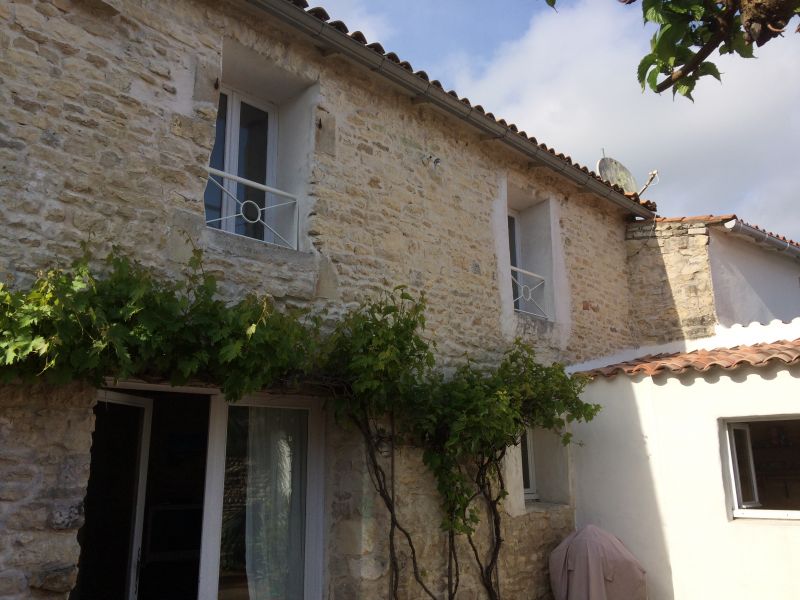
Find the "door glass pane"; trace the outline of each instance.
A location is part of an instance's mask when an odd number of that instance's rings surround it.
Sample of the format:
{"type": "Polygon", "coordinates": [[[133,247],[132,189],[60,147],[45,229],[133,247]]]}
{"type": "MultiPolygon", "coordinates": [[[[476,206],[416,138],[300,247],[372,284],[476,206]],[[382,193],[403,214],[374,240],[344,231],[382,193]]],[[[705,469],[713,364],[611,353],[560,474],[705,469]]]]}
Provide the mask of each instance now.
{"type": "Polygon", "coordinates": [[[301,410],[259,407],[233,406],[229,409],[220,559],[219,600],[302,600],[304,591],[304,559],[307,443],[307,411],[301,410]]]}
{"type": "Polygon", "coordinates": [[[738,428],[734,428],[733,432],[736,454],[737,469],[739,474],[740,488],[740,503],[748,503],[756,501],[755,491],[753,487],[753,468],[750,459],[750,450],[747,433],[746,429],[738,428]]]}
{"type": "MultiPolygon", "coordinates": [[[[241,101],[240,122],[238,141],[238,176],[264,185],[267,180],[268,113],[241,101]]],[[[236,233],[259,239],[264,239],[264,221],[266,216],[262,210],[265,206],[265,192],[241,184],[237,184],[237,197],[240,203],[238,212],[242,215],[236,220],[236,233]]]]}
{"type": "MultiPolygon", "coordinates": [[[[218,111],[216,121],[214,145],[212,149],[209,165],[213,168],[223,171],[225,167],[224,160],[226,131],[227,125],[227,112],[228,98],[226,94],[220,94],[218,111]]],[[[205,212],[208,225],[217,228],[221,228],[222,206],[223,193],[221,187],[223,183],[222,178],[214,176],[207,184],[204,195],[205,212]]]]}
{"type": "Polygon", "coordinates": [[[84,506],[85,522],[77,534],[81,549],[77,582],[70,595],[70,600],[88,600],[104,598],[126,599],[129,582],[136,495],[138,482],[140,441],[143,422],[144,408],[100,401],[95,408],[95,428],[92,438],[90,474],[84,506]]]}

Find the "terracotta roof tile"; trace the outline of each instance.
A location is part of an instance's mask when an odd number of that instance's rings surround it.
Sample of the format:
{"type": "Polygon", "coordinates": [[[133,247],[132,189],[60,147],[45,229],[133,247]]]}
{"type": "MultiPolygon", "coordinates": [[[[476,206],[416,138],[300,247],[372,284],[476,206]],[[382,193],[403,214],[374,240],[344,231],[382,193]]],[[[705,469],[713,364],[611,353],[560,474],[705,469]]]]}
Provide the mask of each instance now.
{"type": "MultiPolygon", "coordinates": [[[[510,134],[519,136],[562,160],[568,165],[583,172],[617,192],[623,194],[631,201],[651,211],[656,211],[656,205],[652,201],[640,199],[637,193],[630,194],[625,192],[619,186],[613,185],[608,181],[601,178],[598,174],[584,166],[574,162],[570,156],[560,153],[538,142],[535,137],[527,135],[512,124],[507,124],[505,120],[496,118],[491,112],[486,112],[482,106],[473,104],[468,98],[462,98],[453,90],[449,94],[468,106],[507,129],[510,134]]],[[[318,19],[326,23],[335,30],[372,50],[409,71],[414,72],[411,64],[406,61],[402,61],[394,52],[386,52],[383,46],[377,42],[369,43],[363,33],[358,30],[348,35],[348,27],[343,21],[333,20],[324,8],[318,7],[309,8],[306,0],[284,0],[318,19]]],[[[423,71],[416,71],[415,76],[442,90],[442,84],[437,80],[429,80],[428,74],[423,71]]]]}
{"type": "Polygon", "coordinates": [[[715,367],[727,370],[733,370],[742,366],[757,367],[764,367],[779,361],[789,365],[800,362],[800,338],[792,341],[783,341],[709,350],[698,350],[680,353],[649,355],[587,371],[583,373],[592,377],[612,377],[618,374],[652,376],[660,374],[679,374],[691,370],[705,372],[715,367]]]}

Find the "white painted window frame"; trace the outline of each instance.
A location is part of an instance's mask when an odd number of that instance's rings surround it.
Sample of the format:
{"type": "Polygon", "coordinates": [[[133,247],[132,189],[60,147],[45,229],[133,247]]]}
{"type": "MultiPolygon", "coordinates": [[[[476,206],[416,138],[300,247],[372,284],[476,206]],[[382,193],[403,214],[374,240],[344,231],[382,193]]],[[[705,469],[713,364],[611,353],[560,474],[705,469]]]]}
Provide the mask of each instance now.
{"type": "MultiPolygon", "coordinates": [[[[304,600],[318,600],[323,597],[324,501],[324,424],[320,399],[288,396],[274,396],[267,394],[253,394],[239,401],[235,406],[252,406],[308,410],[308,448],[307,471],[304,600]]],[[[218,594],[226,445],[228,410],[229,404],[222,395],[211,396],[201,551],[198,600],[216,600],[218,594]]]]}
{"type": "Polygon", "coordinates": [[[732,516],[737,519],[782,520],[800,520],[800,510],[783,510],[761,509],[758,494],[749,424],[754,421],[778,420],[800,420],[800,415],[788,417],[784,416],[771,416],[767,415],[746,419],[726,420],[725,425],[725,445],[727,449],[732,496],[732,516]],[[738,467],[737,453],[733,431],[737,429],[746,431],[747,444],[749,455],[748,459],[751,473],[744,475],[751,477],[755,496],[755,500],[750,502],[744,502],[741,497],[741,474],[738,467]]]}
{"type": "MultiPolygon", "coordinates": [[[[276,187],[277,181],[278,120],[278,109],[274,104],[261,100],[229,86],[222,85],[219,92],[228,96],[227,108],[223,169],[228,174],[237,175],[239,158],[239,137],[241,106],[242,101],[268,114],[266,182],[258,182],[270,187],[276,187]]],[[[220,229],[230,233],[235,233],[236,219],[232,217],[238,213],[238,208],[235,201],[226,194],[222,194],[222,199],[220,229]]],[[[223,182],[223,187],[236,198],[238,182],[226,178],[223,182]]],[[[263,241],[267,241],[270,234],[269,230],[265,227],[263,241]]]]}
{"type": "MultiPolygon", "coordinates": [[[[523,481],[524,501],[535,501],[539,500],[539,496],[536,484],[536,480],[535,457],[533,447],[533,429],[529,427],[526,430],[526,439],[524,445],[521,439],[520,451],[526,453],[528,467],[527,472],[529,487],[524,487],[524,478],[523,481]]],[[[524,468],[524,463],[521,463],[521,468],[524,468]]]]}
{"type": "MultiPolygon", "coordinates": [[[[525,282],[519,278],[522,275],[529,277],[535,277],[541,280],[545,286],[550,286],[554,283],[546,277],[540,275],[532,272],[522,265],[527,264],[531,261],[526,261],[522,251],[522,232],[520,222],[521,211],[507,207],[507,217],[512,217],[514,220],[514,250],[517,266],[511,265],[511,271],[509,275],[513,290],[515,286],[522,286],[525,282]],[[514,271],[518,275],[517,283],[514,283],[514,271]]],[[[546,321],[554,320],[547,314],[545,308],[537,305],[541,313],[532,312],[521,308],[523,299],[516,300],[512,297],[512,307],[515,313],[524,314],[546,321]]],[[[511,239],[507,239],[507,245],[509,253],[509,264],[510,262],[511,239]]]]}

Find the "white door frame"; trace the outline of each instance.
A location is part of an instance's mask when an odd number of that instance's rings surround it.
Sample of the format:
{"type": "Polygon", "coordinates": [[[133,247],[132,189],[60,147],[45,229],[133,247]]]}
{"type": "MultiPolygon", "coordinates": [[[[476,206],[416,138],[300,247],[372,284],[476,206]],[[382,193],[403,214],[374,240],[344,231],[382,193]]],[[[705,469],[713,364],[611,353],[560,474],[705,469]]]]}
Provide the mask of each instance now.
{"type": "MultiPolygon", "coordinates": [[[[323,467],[324,445],[324,426],[320,399],[306,397],[280,396],[259,393],[244,397],[236,406],[256,406],[308,410],[308,452],[307,465],[304,600],[321,600],[323,591],[323,547],[324,471],[323,467]]],[[[216,600],[218,595],[223,498],[224,494],[225,459],[228,410],[228,405],[223,395],[213,395],[210,402],[209,431],[202,533],[198,600],[216,600]]]]}
{"type": "Polygon", "coordinates": [[[127,405],[143,409],[142,427],[139,439],[138,466],[133,529],[127,571],[127,600],[136,600],[138,596],[139,572],[139,566],[141,559],[143,525],[148,465],[152,416],[152,399],[107,390],[103,390],[98,393],[98,402],[103,402],[127,405]]]}

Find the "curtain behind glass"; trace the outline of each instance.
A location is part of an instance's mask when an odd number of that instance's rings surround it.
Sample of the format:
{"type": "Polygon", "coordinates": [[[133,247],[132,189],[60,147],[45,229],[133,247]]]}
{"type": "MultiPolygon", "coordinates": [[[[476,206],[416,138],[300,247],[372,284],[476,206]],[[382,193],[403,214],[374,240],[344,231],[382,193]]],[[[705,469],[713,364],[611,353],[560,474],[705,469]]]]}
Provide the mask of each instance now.
{"type": "Polygon", "coordinates": [[[301,410],[238,406],[229,408],[229,415],[220,571],[220,598],[248,598],[252,600],[303,600],[304,566],[307,427],[307,411],[301,410]]]}
{"type": "MultiPolygon", "coordinates": [[[[227,123],[228,97],[225,93],[220,94],[215,130],[215,136],[209,164],[214,169],[225,171],[225,147],[227,123]]],[[[204,194],[206,221],[212,221],[209,225],[215,228],[221,228],[221,221],[223,205],[223,193],[220,187],[224,185],[223,178],[216,176],[210,177],[218,184],[208,181],[204,194]]]]}

